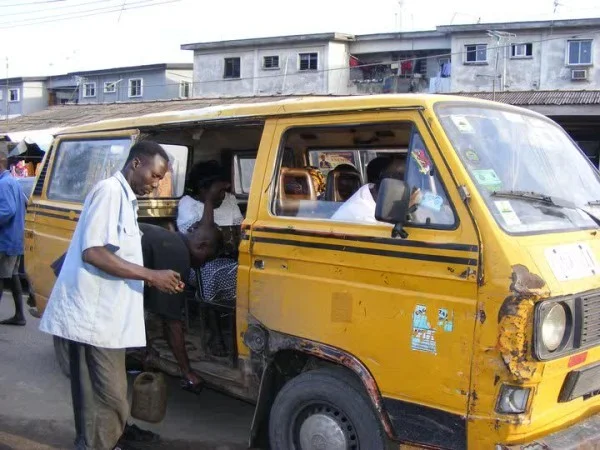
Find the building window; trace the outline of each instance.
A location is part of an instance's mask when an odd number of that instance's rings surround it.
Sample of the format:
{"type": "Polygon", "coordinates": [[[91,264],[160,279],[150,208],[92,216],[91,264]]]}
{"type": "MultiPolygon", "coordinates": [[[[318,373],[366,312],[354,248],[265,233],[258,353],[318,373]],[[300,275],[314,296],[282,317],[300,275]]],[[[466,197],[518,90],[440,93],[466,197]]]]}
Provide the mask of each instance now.
{"type": "Polygon", "coordinates": [[[3,99],[3,92],[4,91],[0,90],[0,101],[4,100],[3,99]]]}
{"type": "Polygon", "coordinates": [[[9,97],[8,95],[9,102],[19,102],[20,98],[20,93],[19,89],[9,89],[9,97]]]}
{"type": "Polygon", "coordinates": [[[529,58],[533,56],[532,50],[532,46],[531,42],[526,44],[513,44],[511,47],[511,57],[516,59],[521,58],[529,58]]]}
{"type": "Polygon", "coordinates": [[[116,82],[105,82],[104,85],[104,93],[115,93],[116,91],[116,82]]]}
{"type": "Polygon", "coordinates": [[[568,48],[567,60],[569,65],[592,65],[592,40],[573,40],[568,42],[568,48]]]}
{"type": "Polygon", "coordinates": [[[143,79],[139,78],[135,79],[130,79],[129,82],[129,97],[141,97],[143,94],[143,79]]]}
{"type": "Polygon", "coordinates": [[[225,58],[224,63],[224,78],[241,78],[241,61],[239,57],[233,57],[231,58],[225,58]]]}
{"type": "Polygon", "coordinates": [[[266,69],[279,69],[279,56],[265,56],[263,60],[263,68],[266,69]]]}
{"type": "Polygon", "coordinates": [[[94,82],[92,83],[85,83],[84,85],[84,89],[83,96],[86,97],[95,97],[96,95],[96,83],[94,82]]]}
{"type": "Polygon", "coordinates": [[[299,70],[303,71],[312,70],[318,70],[318,53],[299,53],[299,70]]]}
{"type": "Polygon", "coordinates": [[[179,88],[179,96],[182,98],[189,98],[191,93],[191,83],[186,81],[180,81],[179,88]]]}
{"type": "Polygon", "coordinates": [[[465,48],[466,53],[465,54],[465,63],[487,63],[487,44],[477,44],[475,45],[466,45],[465,48]]]}

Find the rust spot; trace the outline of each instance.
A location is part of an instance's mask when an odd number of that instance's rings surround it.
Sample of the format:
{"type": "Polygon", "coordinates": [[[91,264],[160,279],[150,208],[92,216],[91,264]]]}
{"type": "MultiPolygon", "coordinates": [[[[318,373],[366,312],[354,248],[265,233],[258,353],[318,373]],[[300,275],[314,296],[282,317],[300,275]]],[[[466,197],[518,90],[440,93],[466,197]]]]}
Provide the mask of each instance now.
{"type": "Polygon", "coordinates": [[[455,269],[449,266],[448,268],[447,266],[447,270],[451,273],[454,273],[455,271],[455,269]]]}
{"type": "Polygon", "coordinates": [[[518,264],[513,266],[512,283],[510,287],[511,291],[518,295],[525,295],[534,293],[543,288],[546,284],[544,280],[539,276],[530,272],[526,266],[518,264]]]}
{"type": "Polygon", "coordinates": [[[500,379],[500,376],[499,375],[495,375],[494,382],[495,387],[498,383],[500,379]]]}
{"type": "Polygon", "coordinates": [[[474,276],[476,275],[476,271],[470,267],[469,267],[458,276],[463,279],[467,279],[472,276],[474,276]]]}
{"type": "Polygon", "coordinates": [[[484,324],[486,320],[486,316],[487,317],[485,312],[482,308],[478,313],[478,317],[481,324],[484,324]]]}

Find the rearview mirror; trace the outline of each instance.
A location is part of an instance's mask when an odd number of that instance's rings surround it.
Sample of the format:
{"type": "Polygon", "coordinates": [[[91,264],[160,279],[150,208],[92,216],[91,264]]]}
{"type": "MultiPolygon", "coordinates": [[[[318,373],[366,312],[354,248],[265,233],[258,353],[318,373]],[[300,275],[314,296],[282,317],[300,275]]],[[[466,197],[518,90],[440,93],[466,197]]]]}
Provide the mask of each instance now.
{"type": "Polygon", "coordinates": [[[406,182],[400,180],[389,178],[384,178],[380,184],[376,203],[375,218],[379,221],[389,223],[395,225],[391,236],[405,238],[409,236],[403,228],[403,226],[406,222],[409,211],[410,195],[410,191],[406,182]]]}

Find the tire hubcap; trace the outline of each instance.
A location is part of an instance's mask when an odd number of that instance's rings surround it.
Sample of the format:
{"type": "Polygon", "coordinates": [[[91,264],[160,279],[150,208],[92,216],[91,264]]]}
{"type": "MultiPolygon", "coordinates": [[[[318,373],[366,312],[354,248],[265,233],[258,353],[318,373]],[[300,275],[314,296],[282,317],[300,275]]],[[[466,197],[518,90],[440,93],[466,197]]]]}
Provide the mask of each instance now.
{"type": "Polygon", "coordinates": [[[359,448],[358,441],[354,427],[350,421],[338,410],[329,406],[323,405],[316,405],[306,409],[297,418],[297,448],[301,450],[355,450],[359,448]]]}

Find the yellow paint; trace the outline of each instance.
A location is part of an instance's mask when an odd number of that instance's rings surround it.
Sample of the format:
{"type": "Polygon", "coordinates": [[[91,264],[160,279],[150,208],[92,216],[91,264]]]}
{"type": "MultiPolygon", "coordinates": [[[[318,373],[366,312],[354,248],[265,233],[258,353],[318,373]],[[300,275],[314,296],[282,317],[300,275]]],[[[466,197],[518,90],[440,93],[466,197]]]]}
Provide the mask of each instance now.
{"type": "MultiPolygon", "coordinates": [[[[358,358],[368,368],[383,396],[442,410],[467,418],[468,447],[474,449],[492,448],[495,443],[524,443],[562,429],[600,411],[600,397],[558,404],[557,399],[568,369],[568,356],[545,362],[536,361],[532,355],[534,306],[541,299],[599,289],[600,276],[558,283],[543,256],[545,247],[566,243],[586,242],[600,260],[600,237],[587,232],[552,233],[521,237],[505,235],[498,227],[443,132],[432,108],[438,102],[449,101],[488,106],[488,102],[445,96],[385,96],[295,99],[271,103],[235,105],[166,113],[106,121],[65,130],[56,143],[73,136],[133,135],[163,125],[255,119],[265,119],[244,227],[249,239],[241,242],[238,279],[237,328],[239,358],[249,359],[250,352],[243,342],[249,314],[269,329],[336,347],[358,358]],[[428,247],[398,247],[385,241],[374,241],[370,238],[390,238],[389,227],[335,223],[274,216],[270,210],[281,138],[289,127],[366,123],[409,120],[419,129],[460,221],[456,230],[441,231],[408,227],[409,240],[435,244],[460,244],[478,247],[480,252],[428,247]],[[502,384],[523,385],[532,389],[527,413],[516,416],[499,415],[494,411],[502,384]],[[416,305],[426,306],[426,319],[435,333],[435,353],[412,350],[413,316],[416,305]],[[521,266],[544,282],[542,288],[512,290],[514,266],[521,266]],[[400,250],[425,257],[415,259],[346,251],[346,246],[381,251],[400,250]],[[426,260],[430,256],[471,258],[480,264],[471,266],[426,260]],[[451,332],[438,325],[439,309],[446,309],[452,319],[451,332]],[[466,205],[460,197],[458,186],[465,186],[473,196],[466,205]],[[287,245],[264,242],[267,238],[287,240],[287,245]],[[343,235],[369,239],[342,240],[343,235]],[[509,315],[502,308],[508,301],[511,307],[509,315]]],[[[55,281],[49,265],[66,250],[82,205],[48,201],[45,186],[41,195],[32,199],[26,222],[26,267],[34,286],[41,311],[55,281]],[[48,207],[68,209],[44,217],[48,207]]],[[[140,217],[174,217],[176,202],[172,200],[141,200],[140,217]]],[[[589,349],[585,365],[600,362],[600,348],[589,349]]]]}

